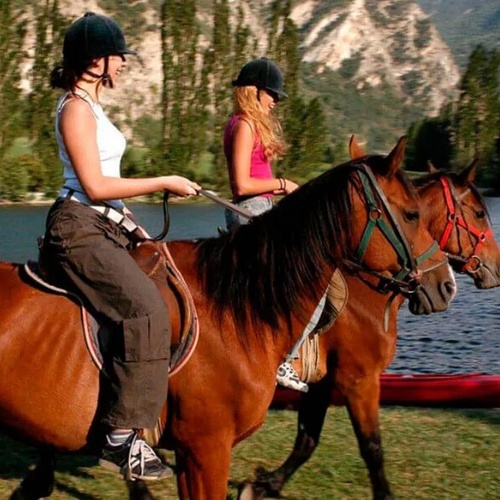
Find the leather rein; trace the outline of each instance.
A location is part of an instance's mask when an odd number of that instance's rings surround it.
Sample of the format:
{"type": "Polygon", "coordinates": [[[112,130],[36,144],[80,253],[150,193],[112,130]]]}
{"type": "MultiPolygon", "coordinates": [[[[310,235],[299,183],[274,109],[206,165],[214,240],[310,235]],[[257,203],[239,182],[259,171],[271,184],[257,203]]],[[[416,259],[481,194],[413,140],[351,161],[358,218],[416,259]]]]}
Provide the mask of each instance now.
{"type": "MultiPolygon", "coordinates": [[[[361,240],[355,253],[355,260],[344,259],[344,263],[348,269],[357,273],[362,272],[367,273],[379,279],[379,283],[375,288],[382,293],[387,293],[392,290],[408,295],[416,292],[420,285],[421,275],[447,263],[445,260],[423,270],[418,268],[439,250],[439,246],[436,241],[421,256],[413,257],[410,247],[402,231],[391,210],[387,199],[370,168],[365,163],[360,163],[354,166],[358,171],[366,203],[368,218],[361,240]],[[380,272],[371,269],[362,262],[373,233],[377,227],[395,250],[402,265],[401,269],[395,276],[388,276],[380,272]],[[389,223],[382,218],[384,211],[389,219],[389,223]]],[[[221,205],[229,209],[233,210],[250,219],[252,215],[238,206],[219,197],[212,192],[200,189],[199,193],[221,205]]],[[[170,218],[168,208],[168,193],[164,191],[163,202],[164,228],[160,234],[152,239],[156,241],[161,241],[166,237],[170,224],[170,218]]]]}

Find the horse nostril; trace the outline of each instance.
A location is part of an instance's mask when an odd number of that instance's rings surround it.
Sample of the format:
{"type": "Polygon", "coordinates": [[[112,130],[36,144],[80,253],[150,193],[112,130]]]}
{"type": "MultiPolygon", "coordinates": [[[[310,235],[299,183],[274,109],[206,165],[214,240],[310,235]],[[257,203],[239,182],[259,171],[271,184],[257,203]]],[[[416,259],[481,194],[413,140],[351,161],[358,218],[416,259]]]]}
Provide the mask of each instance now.
{"type": "Polygon", "coordinates": [[[455,292],[456,287],[453,281],[446,281],[443,285],[442,283],[442,288],[443,296],[448,297],[453,296],[455,292]]]}

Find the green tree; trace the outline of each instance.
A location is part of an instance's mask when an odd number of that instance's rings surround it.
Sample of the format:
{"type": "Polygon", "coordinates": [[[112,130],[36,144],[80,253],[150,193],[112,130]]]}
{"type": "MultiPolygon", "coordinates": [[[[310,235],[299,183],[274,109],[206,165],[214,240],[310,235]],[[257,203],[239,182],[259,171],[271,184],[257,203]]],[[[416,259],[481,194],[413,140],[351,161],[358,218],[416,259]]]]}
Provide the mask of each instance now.
{"type": "Polygon", "coordinates": [[[233,53],[232,59],[233,61],[232,74],[244,65],[251,54],[249,54],[250,44],[250,30],[245,23],[244,11],[242,6],[240,3],[237,7],[236,20],[236,26],[234,31],[232,51],[233,53]]]}
{"type": "Polygon", "coordinates": [[[319,98],[313,98],[308,104],[303,121],[303,131],[301,143],[302,155],[301,153],[300,163],[306,166],[308,170],[320,168],[325,161],[328,144],[327,137],[327,132],[323,110],[319,98]]]}
{"type": "Polygon", "coordinates": [[[319,99],[314,99],[307,104],[300,92],[301,60],[299,49],[299,37],[298,28],[290,17],[292,4],[290,0],[275,0],[271,7],[271,18],[269,34],[270,55],[278,64],[284,73],[285,81],[285,89],[290,97],[279,104],[280,114],[289,151],[277,169],[282,173],[300,179],[307,179],[307,172],[317,168],[324,160],[327,147],[327,132],[324,123],[324,116],[319,99]]]}
{"type": "Polygon", "coordinates": [[[47,195],[52,196],[57,192],[61,182],[61,170],[57,155],[57,147],[53,128],[55,107],[57,95],[50,87],[49,83],[51,69],[60,61],[63,36],[67,22],[60,13],[58,0],[46,0],[44,3],[33,5],[33,13],[35,17],[35,32],[36,40],[32,68],[30,75],[31,91],[28,95],[28,107],[26,115],[26,128],[33,143],[33,150],[38,159],[46,165],[47,173],[44,188],[47,195]]]}
{"type": "Polygon", "coordinates": [[[228,0],[213,0],[213,23],[211,47],[211,73],[213,85],[212,100],[214,112],[212,144],[210,149],[213,154],[214,170],[214,176],[216,183],[216,188],[220,189],[228,185],[227,172],[222,146],[223,130],[231,110],[230,75],[234,74],[233,67],[233,43],[228,0]]]}
{"type": "Polygon", "coordinates": [[[25,200],[27,194],[29,182],[29,173],[26,165],[17,158],[7,158],[3,160],[2,169],[0,169],[0,199],[6,199],[12,201],[21,201],[25,200]]]}
{"type": "Polygon", "coordinates": [[[455,135],[454,140],[457,161],[461,164],[468,164],[475,157],[479,158],[483,167],[480,175],[483,180],[488,178],[490,173],[485,166],[493,160],[495,155],[495,142],[499,134],[500,126],[500,97],[498,79],[500,64],[500,56],[496,50],[488,51],[483,46],[478,46],[471,55],[465,72],[460,84],[460,95],[457,105],[454,126],[455,135]]]}
{"type": "Polygon", "coordinates": [[[205,75],[198,70],[202,62],[198,47],[200,30],[196,17],[196,0],[167,0],[162,4],[161,13],[162,57],[163,83],[161,102],[162,122],[162,139],[160,159],[156,160],[158,166],[166,159],[172,172],[183,174],[193,170],[193,166],[199,161],[200,151],[198,140],[203,144],[206,131],[206,104],[205,75]]]}
{"type": "Polygon", "coordinates": [[[0,5],[0,160],[12,144],[14,139],[22,134],[22,105],[20,84],[22,63],[24,56],[22,48],[24,44],[26,29],[26,22],[24,18],[24,10],[19,7],[9,0],[1,0],[0,5]]]}
{"type": "Polygon", "coordinates": [[[423,119],[414,123],[409,129],[408,134],[409,142],[406,149],[405,160],[405,165],[406,169],[414,171],[426,171],[429,160],[436,168],[445,169],[449,169],[452,156],[451,131],[451,124],[449,118],[441,116],[440,117],[423,119]]]}

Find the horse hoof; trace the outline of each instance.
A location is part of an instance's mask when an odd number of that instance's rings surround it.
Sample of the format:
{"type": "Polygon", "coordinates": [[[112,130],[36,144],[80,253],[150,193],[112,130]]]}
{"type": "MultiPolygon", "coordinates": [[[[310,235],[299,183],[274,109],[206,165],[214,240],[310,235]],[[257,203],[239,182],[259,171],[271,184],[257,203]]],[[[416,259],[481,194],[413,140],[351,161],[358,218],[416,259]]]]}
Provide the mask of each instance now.
{"type": "Polygon", "coordinates": [[[252,483],[248,482],[245,482],[239,487],[237,499],[240,500],[256,500],[256,496],[254,495],[254,491],[252,483]]]}
{"type": "Polygon", "coordinates": [[[19,490],[20,490],[20,487],[17,487],[9,498],[9,500],[24,500],[24,498],[19,490]]]}
{"type": "Polygon", "coordinates": [[[250,481],[246,481],[239,487],[237,499],[240,500],[263,500],[266,496],[266,489],[250,481]]]}
{"type": "Polygon", "coordinates": [[[34,496],[29,494],[25,492],[22,486],[18,486],[9,498],[9,500],[42,500],[40,499],[45,498],[47,497],[34,496]]]}
{"type": "Polygon", "coordinates": [[[285,483],[285,479],[283,474],[277,471],[269,471],[262,467],[257,467],[255,470],[256,482],[256,486],[254,486],[254,490],[257,488],[265,491],[265,496],[273,498],[279,498],[285,483]]]}
{"type": "Polygon", "coordinates": [[[145,482],[138,480],[133,481],[127,481],[127,485],[129,490],[129,500],[156,500],[151,494],[145,482]]]}

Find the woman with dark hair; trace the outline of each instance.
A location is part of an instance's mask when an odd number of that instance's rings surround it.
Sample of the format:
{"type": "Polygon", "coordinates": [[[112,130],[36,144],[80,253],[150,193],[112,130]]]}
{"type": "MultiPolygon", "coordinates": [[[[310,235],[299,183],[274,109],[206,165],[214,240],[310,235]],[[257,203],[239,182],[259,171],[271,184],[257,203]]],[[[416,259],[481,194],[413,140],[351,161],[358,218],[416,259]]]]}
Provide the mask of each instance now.
{"type": "Polygon", "coordinates": [[[126,144],[124,136],[109,120],[99,102],[102,90],[116,87],[121,72],[126,66],[126,56],[135,52],[127,47],[120,25],[110,18],[89,12],[74,22],[64,34],[63,63],[51,72],[51,86],[65,90],[57,103],[55,125],[56,138],[64,171],[64,184],[47,217],[43,256],[53,280],[82,296],[90,309],[113,330],[111,359],[105,361],[105,370],[108,380],[105,400],[100,402],[101,422],[108,430],[100,457],[100,464],[129,478],[156,480],[171,476],[172,472],[137,434],[140,429],[154,427],[166,398],[170,348],[170,325],[167,307],[155,285],[138,266],[128,251],[138,228],[121,199],[158,192],[167,191],[182,197],[196,195],[200,187],[184,177],[170,175],[147,178],[121,178],[120,163],[126,144]]]}

